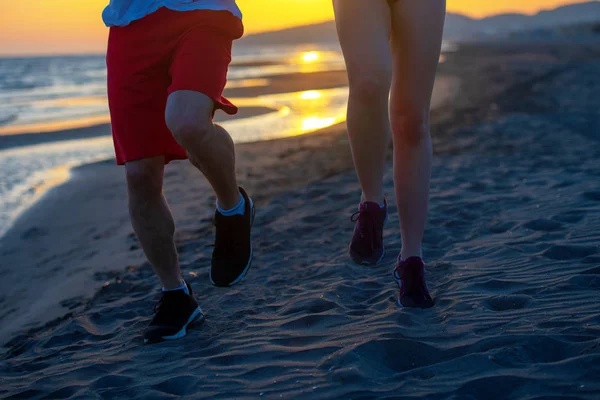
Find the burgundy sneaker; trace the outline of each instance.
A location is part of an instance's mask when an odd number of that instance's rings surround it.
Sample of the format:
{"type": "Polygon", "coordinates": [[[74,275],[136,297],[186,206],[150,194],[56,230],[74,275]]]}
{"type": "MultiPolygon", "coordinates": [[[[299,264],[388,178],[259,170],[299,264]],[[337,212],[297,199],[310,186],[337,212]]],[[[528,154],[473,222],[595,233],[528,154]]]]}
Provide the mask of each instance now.
{"type": "Polygon", "coordinates": [[[387,218],[387,203],[384,199],[384,205],[382,208],[379,204],[372,202],[367,202],[361,203],[357,212],[352,215],[351,220],[356,223],[351,243],[349,247],[349,252],[351,257],[354,262],[360,265],[376,265],[385,257],[385,251],[383,241],[383,230],[384,224],[387,218]]]}
{"type": "Polygon", "coordinates": [[[420,257],[411,257],[404,261],[399,260],[393,274],[394,278],[400,287],[400,292],[398,298],[398,303],[400,307],[415,308],[419,308],[423,309],[432,307],[434,302],[429,292],[424,278],[425,270],[425,265],[423,261],[420,257]]]}

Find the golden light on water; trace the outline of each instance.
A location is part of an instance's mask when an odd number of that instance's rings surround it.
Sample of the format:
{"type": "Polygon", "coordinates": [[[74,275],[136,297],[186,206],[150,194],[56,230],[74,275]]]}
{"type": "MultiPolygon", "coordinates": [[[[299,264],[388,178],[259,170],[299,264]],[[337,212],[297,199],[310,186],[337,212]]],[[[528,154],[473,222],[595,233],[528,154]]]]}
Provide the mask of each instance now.
{"type": "Polygon", "coordinates": [[[330,71],[345,71],[345,62],[340,52],[334,51],[321,51],[313,50],[309,47],[301,50],[294,54],[287,62],[290,65],[296,66],[296,71],[303,73],[308,73],[330,71]]]}
{"type": "Polygon", "coordinates": [[[336,122],[336,118],[332,117],[328,118],[313,117],[309,117],[302,120],[302,125],[301,130],[305,132],[308,131],[312,131],[322,129],[334,125],[336,122]]]}
{"type": "Polygon", "coordinates": [[[39,185],[34,188],[35,192],[36,198],[42,195],[48,190],[65,182],[69,179],[71,175],[70,168],[67,166],[62,166],[53,169],[48,173],[48,177],[43,183],[39,185]]]}
{"type": "Polygon", "coordinates": [[[309,91],[305,91],[300,94],[300,98],[304,100],[313,100],[321,98],[322,94],[318,91],[316,90],[313,90],[309,91]]]}
{"type": "Polygon", "coordinates": [[[291,111],[290,107],[286,106],[284,106],[277,112],[282,116],[288,116],[291,112],[291,111]]]}
{"type": "Polygon", "coordinates": [[[36,102],[36,106],[49,107],[57,107],[80,106],[103,106],[107,103],[105,97],[96,96],[94,97],[75,97],[54,99],[44,100],[36,102]]]}
{"type": "Polygon", "coordinates": [[[267,86],[272,82],[268,79],[264,78],[258,78],[254,79],[232,80],[227,82],[227,88],[231,89],[236,88],[242,88],[263,87],[267,86]]]}
{"type": "Polygon", "coordinates": [[[106,124],[110,122],[108,111],[107,101],[105,97],[97,96],[91,96],[87,97],[73,97],[42,100],[36,101],[32,103],[32,114],[48,112],[46,110],[69,108],[75,109],[79,107],[88,109],[91,115],[75,115],[67,119],[61,119],[46,121],[34,121],[13,125],[0,126],[0,136],[7,135],[30,133],[52,132],[56,131],[87,127],[102,124],[106,124]]]}
{"type": "Polygon", "coordinates": [[[224,121],[221,125],[235,136],[235,141],[242,142],[264,140],[301,135],[313,132],[344,122],[346,118],[348,87],[337,88],[265,95],[252,98],[233,98],[229,99],[235,104],[244,107],[266,107],[275,111],[248,118],[224,121]]]}
{"type": "Polygon", "coordinates": [[[299,93],[299,98],[304,101],[297,104],[298,109],[304,114],[301,120],[300,132],[307,132],[319,130],[334,125],[341,120],[336,116],[332,116],[328,99],[323,97],[323,91],[315,90],[310,90],[299,93]]]}
{"type": "Polygon", "coordinates": [[[91,126],[110,123],[110,119],[109,115],[100,115],[98,116],[94,116],[75,118],[68,120],[51,121],[27,124],[15,126],[10,126],[0,127],[0,136],[6,135],[27,134],[33,134],[47,132],[52,132],[72,129],[89,127],[91,126]]]}
{"type": "Polygon", "coordinates": [[[320,52],[316,51],[310,51],[302,53],[301,58],[304,63],[312,63],[318,61],[321,57],[320,52]]]}

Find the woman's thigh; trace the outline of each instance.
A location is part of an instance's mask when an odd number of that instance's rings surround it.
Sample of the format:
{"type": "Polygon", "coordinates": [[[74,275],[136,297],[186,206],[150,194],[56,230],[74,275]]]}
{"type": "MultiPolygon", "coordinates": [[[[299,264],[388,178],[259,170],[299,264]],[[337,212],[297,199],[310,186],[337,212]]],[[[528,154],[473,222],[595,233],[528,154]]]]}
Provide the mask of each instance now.
{"type": "Polygon", "coordinates": [[[389,90],[392,68],[392,61],[390,48],[391,18],[390,8],[387,0],[333,0],[339,39],[345,58],[351,86],[365,81],[386,86],[386,80],[389,90]]]}
{"type": "Polygon", "coordinates": [[[392,18],[391,40],[393,67],[392,98],[392,114],[410,117],[421,117],[427,120],[429,111],[435,78],[441,50],[446,4],[446,0],[389,0],[392,18]]]}

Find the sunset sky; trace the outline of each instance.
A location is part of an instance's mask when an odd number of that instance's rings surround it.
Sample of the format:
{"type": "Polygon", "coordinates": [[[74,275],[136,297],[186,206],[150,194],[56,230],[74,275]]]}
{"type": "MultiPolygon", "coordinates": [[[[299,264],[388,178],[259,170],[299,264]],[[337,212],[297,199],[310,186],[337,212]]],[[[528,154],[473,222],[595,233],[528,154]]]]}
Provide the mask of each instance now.
{"type": "MultiPolygon", "coordinates": [[[[109,0],[0,0],[0,55],[13,54],[41,54],[98,53],[104,51],[107,32],[99,16],[109,0]]],[[[237,0],[244,14],[247,33],[278,29],[328,20],[333,18],[331,0],[237,0]]],[[[506,12],[534,13],[542,9],[553,8],[560,5],[582,2],[580,0],[448,0],[448,10],[476,17],[481,17],[506,12]]]]}

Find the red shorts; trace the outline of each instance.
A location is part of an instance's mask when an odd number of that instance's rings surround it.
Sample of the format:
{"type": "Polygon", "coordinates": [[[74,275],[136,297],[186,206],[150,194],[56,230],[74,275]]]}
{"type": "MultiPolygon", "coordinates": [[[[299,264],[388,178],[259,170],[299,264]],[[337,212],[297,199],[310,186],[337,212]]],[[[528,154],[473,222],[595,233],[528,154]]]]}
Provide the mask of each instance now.
{"type": "Polygon", "coordinates": [[[116,158],[119,165],[135,160],[164,155],[166,163],[176,159],[187,159],[186,152],[174,139],[165,122],[165,111],[168,95],[175,91],[188,90],[204,93],[214,101],[216,109],[221,109],[229,114],[237,114],[237,108],[222,95],[231,58],[232,42],[243,35],[243,25],[241,20],[227,11],[198,10],[181,12],[162,8],[157,11],[124,27],[114,27],[110,28],[107,56],[108,82],[108,96],[116,158]]]}

